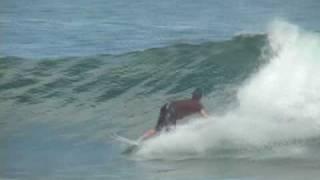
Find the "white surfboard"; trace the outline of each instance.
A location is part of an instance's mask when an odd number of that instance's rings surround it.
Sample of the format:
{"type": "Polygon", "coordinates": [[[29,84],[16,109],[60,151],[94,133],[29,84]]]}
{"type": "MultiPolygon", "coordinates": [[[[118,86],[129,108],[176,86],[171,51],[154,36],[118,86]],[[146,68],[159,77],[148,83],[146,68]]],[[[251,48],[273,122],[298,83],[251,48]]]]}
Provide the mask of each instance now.
{"type": "Polygon", "coordinates": [[[142,143],[138,140],[135,140],[129,139],[125,137],[119,135],[115,133],[114,132],[111,136],[113,140],[114,140],[121,143],[126,145],[127,146],[125,150],[121,153],[128,154],[129,154],[133,152],[138,149],[141,144],[142,143]]]}

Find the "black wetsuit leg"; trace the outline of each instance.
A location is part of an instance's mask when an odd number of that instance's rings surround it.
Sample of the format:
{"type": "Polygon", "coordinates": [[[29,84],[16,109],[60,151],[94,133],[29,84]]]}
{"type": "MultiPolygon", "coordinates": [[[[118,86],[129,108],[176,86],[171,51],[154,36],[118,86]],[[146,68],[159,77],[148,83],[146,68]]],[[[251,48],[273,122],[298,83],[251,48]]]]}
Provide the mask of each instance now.
{"type": "Polygon", "coordinates": [[[164,127],[166,131],[169,131],[171,127],[176,125],[176,115],[174,107],[170,104],[166,104],[161,107],[159,118],[155,129],[159,132],[159,131],[163,130],[164,127]]]}
{"type": "Polygon", "coordinates": [[[156,127],[155,126],[156,131],[161,131],[162,129],[165,125],[165,120],[167,109],[167,104],[166,104],[161,107],[159,116],[156,127]]]}

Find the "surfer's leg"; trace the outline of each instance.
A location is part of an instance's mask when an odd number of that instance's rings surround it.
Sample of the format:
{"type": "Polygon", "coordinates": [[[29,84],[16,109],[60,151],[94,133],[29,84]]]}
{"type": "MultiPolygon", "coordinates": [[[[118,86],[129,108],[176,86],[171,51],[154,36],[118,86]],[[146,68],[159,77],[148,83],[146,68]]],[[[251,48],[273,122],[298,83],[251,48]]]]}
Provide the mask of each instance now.
{"type": "Polygon", "coordinates": [[[165,129],[167,132],[175,128],[176,124],[177,117],[176,114],[175,108],[171,105],[167,106],[167,108],[165,118],[165,129]]]}
{"type": "Polygon", "coordinates": [[[142,139],[144,140],[149,138],[155,135],[159,132],[163,130],[167,131],[167,132],[171,130],[169,129],[174,129],[176,125],[176,113],[175,108],[170,104],[172,103],[167,103],[161,107],[159,118],[156,126],[155,129],[152,129],[148,131],[143,135],[142,139]]]}
{"type": "Polygon", "coordinates": [[[165,127],[167,122],[166,120],[167,116],[167,112],[168,104],[166,104],[162,106],[160,112],[156,127],[155,126],[155,131],[159,132],[160,131],[161,131],[163,127],[165,127]]]}
{"type": "Polygon", "coordinates": [[[152,137],[153,136],[157,134],[157,132],[161,131],[164,126],[165,126],[166,122],[165,120],[167,111],[167,104],[166,104],[161,107],[159,116],[156,127],[153,129],[151,129],[145,132],[142,137],[142,138],[140,139],[145,140],[152,137]]]}

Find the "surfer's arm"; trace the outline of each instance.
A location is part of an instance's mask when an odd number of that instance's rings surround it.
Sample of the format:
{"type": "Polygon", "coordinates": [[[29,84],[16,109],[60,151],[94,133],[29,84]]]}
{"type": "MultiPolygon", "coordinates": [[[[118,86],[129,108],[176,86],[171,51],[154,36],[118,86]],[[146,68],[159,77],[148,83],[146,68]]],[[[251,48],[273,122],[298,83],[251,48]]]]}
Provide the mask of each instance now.
{"type": "Polygon", "coordinates": [[[203,116],[201,117],[208,118],[209,116],[205,110],[203,109],[201,109],[200,114],[203,116]]]}
{"type": "Polygon", "coordinates": [[[144,140],[151,138],[152,137],[157,133],[155,129],[151,129],[149,130],[143,134],[142,138],[139,139],[144,140]]]}

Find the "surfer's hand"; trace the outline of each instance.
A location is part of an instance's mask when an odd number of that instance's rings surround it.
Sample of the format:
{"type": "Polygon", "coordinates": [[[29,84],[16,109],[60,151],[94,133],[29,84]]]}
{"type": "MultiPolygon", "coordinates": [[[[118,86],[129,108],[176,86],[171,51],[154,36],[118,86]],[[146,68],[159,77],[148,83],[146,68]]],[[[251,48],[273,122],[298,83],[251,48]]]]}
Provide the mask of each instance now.
{"type": "Polygon", "coordinates": [[[200,112],[200,113],[204,118],[208,118],[209,116],[205,110],[203,108],[200,112]]]}
{"type": "Polygon", "coordinates": [[[156,134],[156,130],[155,129],[151,129],[149,130],[143,134],[142,139],[143,140],[149,139],[150,138],[156,134]]]}

